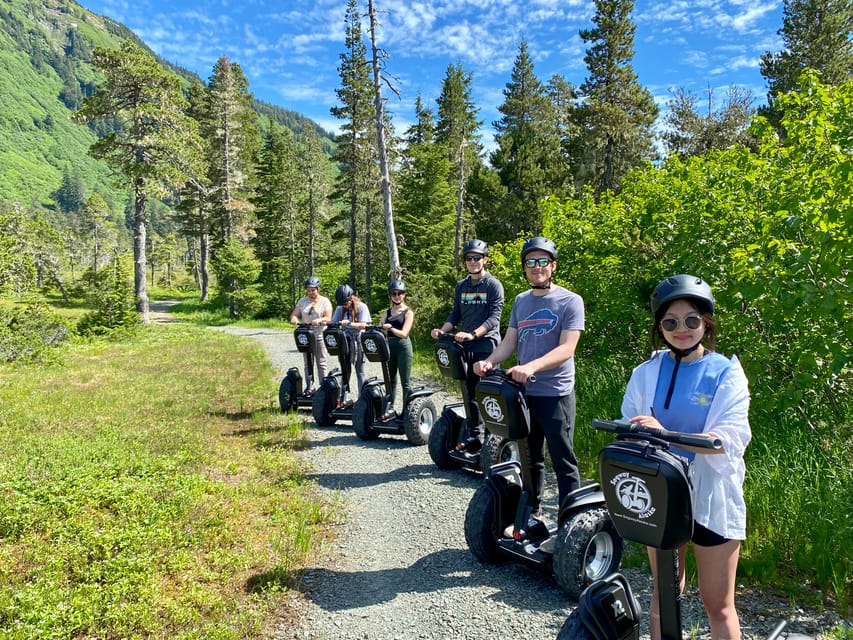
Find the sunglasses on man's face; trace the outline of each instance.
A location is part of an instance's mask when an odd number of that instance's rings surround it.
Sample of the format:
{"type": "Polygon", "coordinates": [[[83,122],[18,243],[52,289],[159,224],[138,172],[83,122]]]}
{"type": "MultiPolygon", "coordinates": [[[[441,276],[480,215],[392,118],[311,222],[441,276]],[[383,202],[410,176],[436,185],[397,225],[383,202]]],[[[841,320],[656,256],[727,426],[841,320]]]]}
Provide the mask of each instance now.
{"type": "Polygon", "coordinates": [[[675,331],[682,322],[685,327],[690,330],[697,330],[702,324],[702,318],[699,316],[689,316],[681,320],[674,318],[665,318],[661,320],[660,325],[663,330],[669,332],[675,331]]]}
{"type": "Polygon", "coordinates": [[[402,291],[392,291],[391,293],[390,291],[390,296],[393,297],[403,296],[406,293],[402,291]]]}
{"type": "Polygon", "coordinates": [[[551,258],[545,257],[538,258],[528,258],[524,260],[524,266],[528,268],[533,268],[537,266],[544,267],[548,265],[552,262],[551,258]]]}
{"type": "Polygon", "coordinates": [[[465,256],[465,260],[469,262],[478,262],[482,260],[482,256],[481,255],[471,254],[473,255],[469,255],[465,256]]]}

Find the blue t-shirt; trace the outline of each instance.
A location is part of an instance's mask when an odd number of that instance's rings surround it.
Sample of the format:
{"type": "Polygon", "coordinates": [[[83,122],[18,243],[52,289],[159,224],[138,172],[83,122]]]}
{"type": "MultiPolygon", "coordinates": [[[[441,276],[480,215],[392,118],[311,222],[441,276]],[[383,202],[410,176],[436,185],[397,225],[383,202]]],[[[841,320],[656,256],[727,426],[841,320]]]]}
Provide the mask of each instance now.
{"type": "MultiPolygon", "coordinates": [[[[665,402],[675,365],[675,359],[668,354],[663,354],[653,404],[655,416],[666,429],[686,433],[703,433],[710,406],[717,388],[729,369],[731,363],[729,359],[715,352],[706,352],[704,356],[695,361],[681,362],[678,369],[669,408],[664,408],[665,402]]],[[[696,454],[673,446],[673,451],[692,461],[696,454]]]]}
{"type": "MultiPolygon", "coordinates": [[[[536,359],[559,346],[561,332],[569,330],[583,331],[585,316],[583,299],[578,295],[556,284],[545,296],[536,296],[531,289],[521,293],[514,300],[508,325],[518,331],[518,364],[524,364],[536,359]]],[[[526,383],[526,394],[532,396],[565,396],[573,392],[575,376],[574,358],[570,358],[554,368],[546,371],[540,371],[535,374],[535,381],[526,383]]]]}

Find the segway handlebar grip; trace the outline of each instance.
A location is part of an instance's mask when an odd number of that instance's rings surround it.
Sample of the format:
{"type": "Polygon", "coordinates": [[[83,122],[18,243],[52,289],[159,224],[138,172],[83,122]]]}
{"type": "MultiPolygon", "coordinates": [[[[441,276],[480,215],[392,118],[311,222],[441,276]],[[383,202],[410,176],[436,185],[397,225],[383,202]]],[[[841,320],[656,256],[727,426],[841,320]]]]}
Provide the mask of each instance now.
{"type": "Polygon", "coordinates": [[[685,445],[703,449],[718,450],[722,448],[722,443],[719,438],[707,435],[682,433],[663,429],[655,429],[629,423],[599,419],[592,419],[592,427],[597,430],[610,432],[622,436],[642,438],[644,437],[653,438],[677,445],[685,445]]]}

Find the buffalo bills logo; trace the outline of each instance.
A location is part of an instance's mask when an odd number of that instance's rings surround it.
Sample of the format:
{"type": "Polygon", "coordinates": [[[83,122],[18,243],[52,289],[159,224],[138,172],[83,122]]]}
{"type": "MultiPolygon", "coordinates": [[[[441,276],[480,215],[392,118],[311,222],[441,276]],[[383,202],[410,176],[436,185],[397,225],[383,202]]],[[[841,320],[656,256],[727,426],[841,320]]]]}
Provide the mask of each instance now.
{"type": "Polygon", "coordinates": [[[544,335],[552,330],[557,326],[558,318],[554,312],[549,309],[540,309],[518,323],[519,340],[523,340],[528,337],[539,337],[544,335]]]}

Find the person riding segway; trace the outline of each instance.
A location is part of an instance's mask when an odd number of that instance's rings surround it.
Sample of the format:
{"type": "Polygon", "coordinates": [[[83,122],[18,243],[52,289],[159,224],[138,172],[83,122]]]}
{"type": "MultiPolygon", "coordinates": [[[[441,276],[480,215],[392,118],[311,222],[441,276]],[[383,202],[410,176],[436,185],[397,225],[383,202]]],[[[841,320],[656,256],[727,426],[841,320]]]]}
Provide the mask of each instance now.
{"type": "Polygon", "coordinates": [[[368,307],[358,299],[353,290],[347,283],[338,287],[335,293],[337,306],[329,322],[323,332],[323,341],[330,355],[338,357],[339,367],[331,370],[323,380],[314,395],[312,403],[312,414],[316,423],[320,426],[330,426],[340,419],[351,419],[354,400],[350,385],[352,367],[355,365],[358,392],[364,380],[364,357],[359,338],[361,331],[370,324],[370,315],[368,307]]]}
{"type": "Polygon", "coordinates": [[[406,285],[396,278],[389,283],[388,290],[398,313],[392,313],[390,308],[383,316],[384,323],[379,326],[369,326],[361,335],[362,348],[368,361],[381,364],[383,379],[372,377],[363,384],[358,400],[353,408],[352,421],[354,432],[362,440],[376,439],[381,433],[405,434],[410,443],[416,445],[425,445],[436,418],[437,411],[430,397],[436,390],[423,386],[407,389],[409,372],[411,347],[408,335],[412,321],[412,311],[401,301],[406,292],[406,285]],[[391,362],[399,368],[403,389],[402,411],[398,414],[394,408],[394,393],[395,381],[391,374],[391,362]],[[392,356],[391,341],[393,341],[395,350],[392,356]]]}
{"type": "Polygon", "coordinates": [[[517,350],[517,364],[505,372],[499,392],[490,392],[485,379],[477,386],[477,399],[487,416],[487,428],[496,435],[502,435],[513,422],[523,423],[522,416],[530,422],[517,430],[520,461],[496,465],[470,504],[466,522],[466,537],[473,552],[484,561],[496,561],[501,550],[553,570],[557,579],[570,596],[576,597],[582,587],[618,566],[622,544],[607,515],[600,489],[595,484],[582,488],[573,446],[575,407],[575,383],[574,353],[584,326],[584,303],[580,296],[552,282],[558,259],[557,246],[548,238],[534,237],[523,243],[520,258],[530,289],[518,295],[513,302],[508,328],[501,342],[487,359],[474,363],[474,372],[483,377],[517,350]],[[546,441],[557,480],[558,492],[558,531],[551,531],[543,522],[540,509],[544,487],[545,449],[546,441]],[[499,504],[500,519],[490,521],[484,504],[490,500],[499,504]],[[589,533],[581,545],[575,536],[580,531],[589,533]],[[523,404],[524,410],[505,412],[515,404],[523,404]],[[510,491],[514,476],[524,481],[510,491]],[[511,382],[519,387],[514,391],[507,386],[511,382]],[[511,504],[509,509],[501,503],[505,500],[511,504]],[[579,514],[576,505],[584,505],[579,514]],[[514,403],[504,398],[509,394],[514,403]]]}
{"type": "Polygon", "coordinates": [[[465,388],[462,399],[465,405],[464,420],[453,419],[459,413],[451,411],[446,413],[448,429],[441,428],[431,439],[430,448],[431,455],[439,468],[449,468],[456,465],[467,466],[477,465],[480,458],[478,454],[487,438],[483,422],[475,397],[476,386],[479,380],[472,367],[473,363],[489,356],[500,341],[500,323],[504,300],[504,291],[502,283],[485,269],[488,262],[488,244],[476,238],[467,241],[462,248],[461,257],[468,274],[456,284],[451,312],[442,326],[431,331],[431,336],[437,340],[450,336],[462,348],[465,388]],[[457,332],[451,333],[455,326],[457,332]]]}
{"type": "Polygon", "coordinates": [[[330,300],[320,294],[321,279],[311,275],[304,283],[306,294],[298,300],[290,316],[291,324],[297,325],[293,333],[297,348],[304,356],[304,373],[305,389],[302,388],[303,377],[299,375],[298,368],[293,367],[288,370],[279,387],[279,399],[282,412],[301,407],[312,407],[313,384],[315,380],[313,371],[315,362],[317,369],[317,383],[322,382],[326,375],[327,353],[322,337],[322,325],[332,316],[332,306],[330,300]]]}

